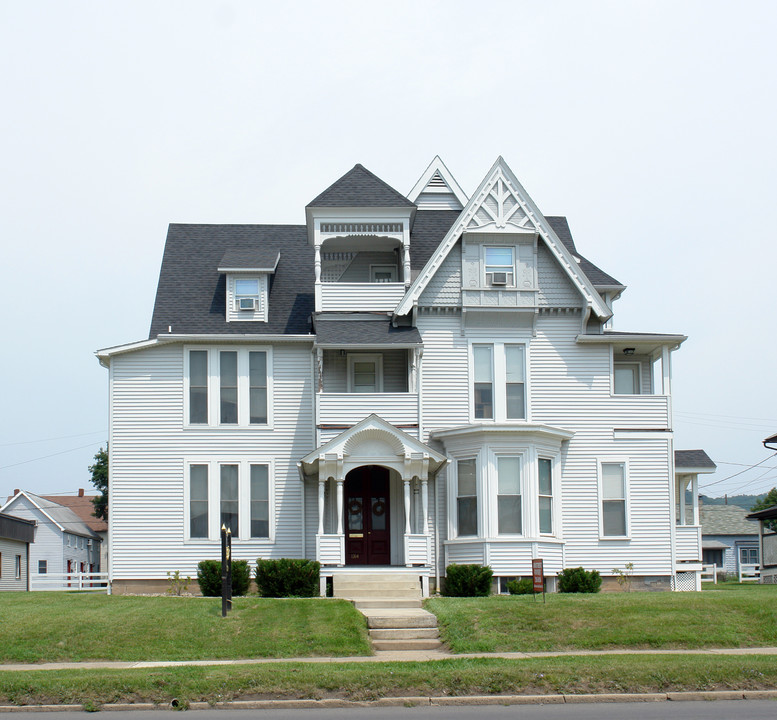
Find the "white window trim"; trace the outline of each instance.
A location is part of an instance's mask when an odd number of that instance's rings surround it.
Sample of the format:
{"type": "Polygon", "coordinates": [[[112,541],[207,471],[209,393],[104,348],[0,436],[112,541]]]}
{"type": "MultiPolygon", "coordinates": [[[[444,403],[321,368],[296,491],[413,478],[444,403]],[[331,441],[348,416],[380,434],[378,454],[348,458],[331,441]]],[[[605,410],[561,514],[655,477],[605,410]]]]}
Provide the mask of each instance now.
{"type": "Polygon", "coordinates": [[[611,395],[620,397],[623,396],[631,396],[644,394],[643,389],[642,362],[634,360],[632,361],[617,361],[613,358],[612,364],[611,381],[611,395]],[[636,366],[637,370],[636,376],[637,392],[635,393],[616,393],[615,388],[615,369],[619,366],[636,366]]]}
{"type": "Polygon", "coordinates": [[[630,504],[630,482],[629,459],[622,457],[602,457],[597,460],[597,506],[599,539],[606,541],[619,541],[631,539],[630,504]],[[603,473],[602,466],[606,464],[622,464],[624,469],[625,517],[626,535],[604,535],[603,530],[603,473]]]}
{"type": "Polygon", "coordinates": [[[486,517],[484,513],[483,502],[483,484],[482,451],[475,451],[463,451],[448,455],[449,482],[447,495],[448,499],[448,538],[454,540],[478,542],[482,541],[484,537],[486,517]],[[457,505],[458,493],[458,461],[474,460],[476,473],[477,525],[477,535],[459,535],[458,528],[458,509],[457,505]]]}
{"type": "Polygon", "coordinates": [[[227,322],[255,321],[268,322],[268,287],[268,277],[266,273],[228,273],[226,281],[226,296],[225,300],[226,314],[225,318],[227,322]],[[258,280],[258,294],[246,295],[238,295],[236,291],[236,280],[258,280]],[[256,307],[255,311],[240,310],[238,303],[239,297],[252,297],[256,299],[256,307]]]}
{"type": "Polygon", "coordinates": [[[486,289],[516,289],[516,261],[517,253],[515,245],[505,245],[483,244],[481,247],[481,253],[482,287],[486,289]],[[510,250],[512,258],[512,266],[489,266],[492,267],[505,267],[504,272],[509,273],[512,277],[512,281],[503,286],[499,285],[495,286],[488,283],[487,260],[487,249],[510,250]]]}
{"type": "MultiPolygon", "coordinates": [[[[379,353],[375,354],[357,353],[349,353],[347,356],[347,393],[354,393],[354,384],[353,380],[354,370],[354,363],[359,362],[375,362],[376,374],[376,392],[383,393],[383,355],[379,353]]],[[[369,393],[357,393],[360,394],[371,394],[369,393]]]]}
{"type": "Polygon", "coordinates": [[[536,471],[537,485],[537,525],[538,535],[544,538],[557,536],[558,498],[559,485],[557,481],[557,473],[556,468],[559,457],[541,452],[537,455],[536,471]],[[546,460],[550,461],[551,484],[551,532],[547,533],[541,532],[541,526],[539,514],[539,501],[541,494],[539,491],[539,460],[546,460]]]}
{"type": "Polygon", "coordinates": [[[469,422],[475,424],[493,424],[514,423],[523,424],[531,421],[530,384],[529,376],[530,360],[530,343],[522,339],[508,339],[489,342],[483,342],[477,339],[470,339],[468,343],[468,380],[469,422]],[[490,346],[492,350],[492,370],[493,418],[475,418],[474,380],[474,346],[490,346]],[[523,346],[524,380],[524,400],[525,418],[507,418],[506,385],[506,360],[505,345],[523,346]]]}
{"type": "Polygon", "coordinates": [[[257,545],[269,545],[275,543],[276,520],[275,515],[275,460],[270,456],[257,456],[234,458],[226,456],[216,458],[209,456],[205,458],[188,457],[184,462],[183,538],[185,544],[211,544],[220,543],[220,519],[221,515],[220,494],[220,469],[222,465],[238,465],[239,533],[233,537],[233,541],[257,545]],[[268,469],[269,529],[269,538],[250,538],[250,465],[266,465],[268,469]],[[208,465],[208,538],[191,538],[190,533],[190,469],[191,465],[208,465]]]}
{"type": "Polygon", "coordinates": [[[183,427],[189,429],[249,429],[263,431],[273,430],[273,380],[274,366],[272,345],[232,345],[211,346],[203,345],[185,345],[183,349],[184,355],[184,370],[183,427]],[[220,423],[220,351],[234,351],[238,353],[238,423],[220,423]],[[208,398],[207,423],[190,423],[190,387],[189,383],[190,373],[189,360],[191,351],[207,351],[208,375],[208,398]],[[267,424],[250,424],[250,417],[249,352],[266,352],[267,390],[267,424]]]}
{"type": "Polygon", "coordinates": [[[532,523],[528,522],[530,516],[529,507],[533,504],[530,499],[531,487],[537,483],[532,483],[528,473],[532,467],[527,458],[527,448],[516,449],[502,448],[489,448],[488,474],[490,489],[488,493],[489,513],[491,522],[488,537],[498,539],[512,538],[523,540],[530,534],[532,523]],[[519,486],[521,501],[521,533],[500,533],[498,507],[499,488],[498,461],[499,457],[518,458],[520,471],[519,486]]]}
{"type": "Polygon", "coordinates": [[[369,268],[370,270],[370,282],[375,284],[375,274],[380,271],[384,272],[390,269],[391,273],[391,280],[388,282],[397,282],[397,276],[398,274],[396,265],[384,264],[370,264],[369,268]]]}

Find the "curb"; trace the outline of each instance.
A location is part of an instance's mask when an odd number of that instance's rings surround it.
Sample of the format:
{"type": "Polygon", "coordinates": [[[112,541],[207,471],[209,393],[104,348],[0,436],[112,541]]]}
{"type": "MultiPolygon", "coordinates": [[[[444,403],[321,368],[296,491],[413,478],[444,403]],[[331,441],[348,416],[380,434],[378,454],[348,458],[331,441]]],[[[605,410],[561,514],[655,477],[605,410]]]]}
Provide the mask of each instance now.
{"type": "MultiPolygon", "coordinates": [[[[550,704],[618,703],[696,701],[731,700],[777,700],[777,690],[756,690],[734,691],[718,691],[651,693],[554,694],[542,695],[499,695],[448,697],[442,696],[415,696],[384,698],[373,700],[350,700],[331,698],[317,700],[309,699],[233,701],[221,703],[193,702],[188,705],[188,710],[239,709],[292,709],[378,707],[461,706],[550,704]]],[[[83,705],[57,705],[0,706],[0,712],[32,712],[83,711],[83,705]]],[[[149,703],[117,703],[98,706],[101,711],[155,710],[174,709],[168,705],[149,703]]]]}

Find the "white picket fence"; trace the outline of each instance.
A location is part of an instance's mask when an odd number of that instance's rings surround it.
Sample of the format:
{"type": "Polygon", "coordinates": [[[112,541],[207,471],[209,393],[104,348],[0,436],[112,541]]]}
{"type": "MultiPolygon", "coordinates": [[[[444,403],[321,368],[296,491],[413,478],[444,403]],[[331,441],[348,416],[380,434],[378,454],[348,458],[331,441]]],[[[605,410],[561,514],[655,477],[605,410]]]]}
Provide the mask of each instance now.
{"type": "Polygon", "coordinates": [[[707,564],[702,566],[701,582],[712,582],[717,585],[717,564],[707,564]]]}
{"type": "Polygon", "coordinates": [[[760,582],[760,568],[758,564],[740,564],[739,569],[739,582],[760,582]]]}
{"type": "Polygon", "coordinates": [[[30,590],[35,591],[97,591],[110,593],[110,584],[108,578],[108,573],[48,573],[32,575],[30,579],[30,590]]]}

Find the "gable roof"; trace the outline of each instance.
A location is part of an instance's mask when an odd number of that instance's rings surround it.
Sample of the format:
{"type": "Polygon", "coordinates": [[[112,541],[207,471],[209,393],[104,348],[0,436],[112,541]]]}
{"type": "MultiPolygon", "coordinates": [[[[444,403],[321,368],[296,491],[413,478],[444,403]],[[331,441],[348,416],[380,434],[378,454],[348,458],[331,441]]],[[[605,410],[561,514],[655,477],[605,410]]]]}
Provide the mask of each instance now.
{"type": "Polygon", "coordinates": [[[0,510],[3,513],[15,501],[21,498],[25,498],[57,527],[64,532],[100,540],[99,536],[72,510],[57,503],[26,491],[22,491],[10,498],[0,510]]]}
{"type": "Polygon", "coordinates": [[[419,209],[454,209],[461,211],[468,201],[467,197],[439,156],[437,154],[415,185],[408,194],[408,199],[418,205],[419,209]]]}
{"type": "Polygon", "coordinates": [[[361,165],[357,164],[349,171],[326,189],[307,205],[308,208],[321,207],[416,207],[411,201],[361,165]]]}
{"type": "Polygon", "coordinates": [[[394,313],[399,316],[408,314],[461,235],[475,224],[482,228],[490,222],[498,229],[512,224],[517,232],[537,231],[594,313],[601,318],[608,318],[613,314],[580,267],[578,262],[536,206],[500,155],[482,182],[425,266],[408,290],[394,313]],[[496,215],[486,204],[486,199],[496,190],[501,200],[507,198],[512,200],[512,208],[499,208],[496,215]]]}
{"type": "Polygon", "coordinates": [[[56,503],[73,511],[78,517],[83,522],[94,532],[107,532],[108,526],[106,521],[96,517],[93,514],[95,508],[92,500],[98,496],[94,494],[92,495],[51,495],[39,496],[43,499],[56,503]]]}
{"type": "Polygon", "coordinates": [[[243,271],[251,270],[265,272],[274,272],[280,259],[280,252],[274,248],[258,246],[250,249],[242,248],[227,248],[218,266],[218,272],[243,271]]]}
{"type": "Polygon", "coordinates": [[[716,469],[716,465],[703,449],[696,449],[694,450],[675,450],[674,454],[675,462],[675,469],[680,470],[690,468],[696,469],[701,468],[712,470],[716,469]]]}
{"type": "Polygon", "coordinates": [[[739,506],[733,505],[703,505],[700,509],[700,518],[703,535],[758,535],[758,524],[745,519],[749,511],[739,506]]]}

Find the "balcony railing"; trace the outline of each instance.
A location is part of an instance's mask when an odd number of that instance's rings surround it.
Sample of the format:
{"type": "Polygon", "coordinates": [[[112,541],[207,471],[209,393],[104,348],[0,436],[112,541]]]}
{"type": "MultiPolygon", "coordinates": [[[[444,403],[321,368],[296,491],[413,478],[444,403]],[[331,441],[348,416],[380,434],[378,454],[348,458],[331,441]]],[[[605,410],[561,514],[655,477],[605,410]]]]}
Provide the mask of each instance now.
{"type": "Polygon", "coordinates": [[[675,554],[677,562],[699,562],[701,559],[701,530],[700,526],[688,525],[676,527],[675,542],[676,545],[675,554]]]}
{"type": "Polygon", "coordinates": [[[319,409],[319,424],[323,426],[342,426],[349,427],[374,413],[393,425],[406,428],[418,425],[418,397],[416,393],[318,393],[319,409]]]}
{"type": "Polygon", "coordinates": [[[320,298],[320,308],[317,302],[317,312],[374,311],[393,311],[405,295],[405,284],[400,282],[374,283],[329,283],[323,282],[316,285],[317,294],[320,298]]]}

